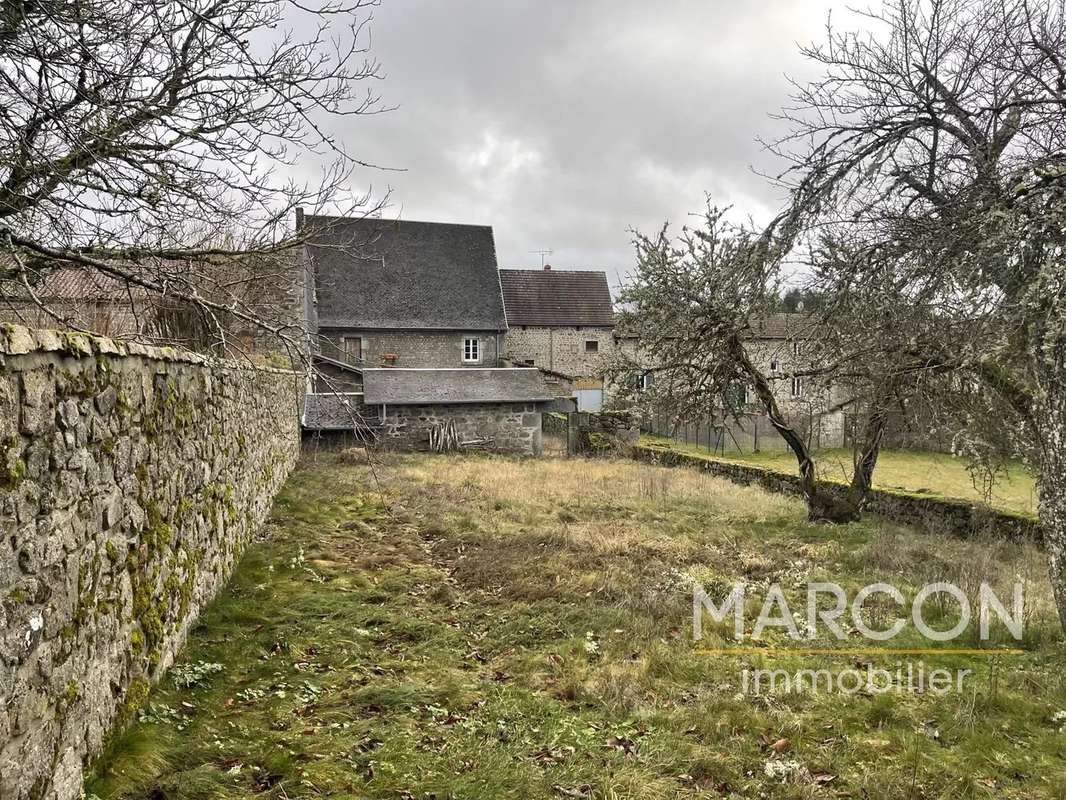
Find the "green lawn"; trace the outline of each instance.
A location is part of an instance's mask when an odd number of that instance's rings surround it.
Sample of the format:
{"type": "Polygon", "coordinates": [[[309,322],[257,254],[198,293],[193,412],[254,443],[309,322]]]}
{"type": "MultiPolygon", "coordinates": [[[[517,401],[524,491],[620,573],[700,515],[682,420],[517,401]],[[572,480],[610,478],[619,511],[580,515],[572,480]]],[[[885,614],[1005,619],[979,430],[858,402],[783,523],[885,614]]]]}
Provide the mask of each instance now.
{"type": "MultiPolygon", "coordinates": [[[[629,461],[390,456],[370,470],[359,453],[348,453],[301,465],[279,497],[264,540],[250,547],[227,591],[205,612],[179,663],[152,694],[138,722],[117,738],[91,774],[87,790],[103,800],[309,800],[320,798],[642,798],[945,798],[1066,799],[1066,652],[1053,617],[1042,554],[1029,545],[923,536],[879,519],[838,527],[808,524],[798,500],[732,484],[691,469],[670,469],[629,461]],[[714,590],[741,579],[756,587],[780,582],[793,609],[803,608],[797,586],[810,580],[836,580],[850,591],[878,579],[898,584],[908,596],[927,581],[950,580],[972,592],[984,580],[1001,592],[1015,578],[1026,582],[1026,634],[1011,655],[927,653],[925,664],[975,670],[962,694],[895,692],[879,695],[742,692],[742,669],[761,666],[791,670],[872,663],[891,668],[899,655],[806,655],[780,633],[767,631],[753,652],[710,654],[703,648],[732,646],[720,627],[695,643],[691,623],[693,581],[714,590]]],[[[921,646],[925,642],[907,633],[891,645],[921,646]]],[[[947,607],[933,617],[947,628],[953,615],[947,607]]],[[[801,644],[807,648],[834,644],[819,637],[801,644]]],[[[889,611],[873,603],[871,623],[889,611]]]]}
{"type": "MultiPolygon", "coordinates": [[[[974,502],[983,502],[1004,510],[1036,515],[1037,498],[1034,479],[1020,464],[1013,464],[996,475],[991,487],[980,472],[971,471],[967,460],[940,453],[903,451],[883,451],[879,457],[874,476],[875,487],[928,494],[974,502]]],[[[791,474],[796,473],[796,459],[790,452],[770,452],[718,455],[709,454],[705,447],[673,441],[663,437],[645,436],[642,441],[671,447],[680,451],[727,462],[748,464],[791,474]]],[[[850,480],[853,461],[852,451],[843,449],[817,451],[815,458],[819,477],[830,480],[850,480]]]]}

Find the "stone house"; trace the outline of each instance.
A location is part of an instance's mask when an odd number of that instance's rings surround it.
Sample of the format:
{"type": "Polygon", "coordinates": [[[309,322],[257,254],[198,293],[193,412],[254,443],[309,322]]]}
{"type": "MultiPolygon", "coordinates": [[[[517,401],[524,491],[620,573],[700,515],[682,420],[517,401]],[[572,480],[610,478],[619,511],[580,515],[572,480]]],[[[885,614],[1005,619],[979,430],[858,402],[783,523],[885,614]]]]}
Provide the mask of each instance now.
{"type": "MultiPolygon", "coordinates": [[[[774,313],[753,324],[753,336],[746,346],[755,362],[769,377],[777,402],[793,424],[807,433],[812,443],[819,447],[838,447],[844,445],[844,412],[841,407],[844,397],[840,386],[826,386],[811,378],[791,375],[796,372],[808,371],[817,366],[818,353],[812,342],[819,336],[816,321],[807,313],[774,313]]],[[[745,386],[743,400],[750,413],[757,414],[761,411],[751,390],[745,386]]]]}
{"type": "Polygon", "coordinates": [[[130,286],[117,279],[92,270],[69,267],[52,270],[42,275],[33,290],[39,305],[19,281],[0,281],[0,320],[33,328],[54,328],[64,322],[71,326],[109,337],[135,338],[150,331],[152,320],[147,303],[147,293],[143,288],[130,286]],[[41,304],[53,312],[55,316],[42,309],[41,304]]]}
{"type": "Polygon", "coordinates": [[[492,228],[485,226],[361,218],[342,218],[297,214],[297,227],[311,230],[305,252],[307,267],[313,278],[313,291],[309,311],[308,328],[318,351],[327,358],[360,367],[445,368],[489,368],[499,366],[506,323],[492,228]]]}
{"type": "Polygon", "coordinates": [[[601,271],[555,270],[549,264],[540,270],[502,269],[500,275],[508,326],[505,342],[505,357],[517,364],[536,367],[553,377],[568,379],[580,411],[598,411],[602,406],[604,395],[604,368],[615,347],[613,306],[606,274],[601,271]]]}
{"type": "MultiPolygon", "coordinates": [[[[778,404],[793,425],[805,433],[814,447],[839,447],[844,445],[844,393],[841,386],[825,386],[810,378],[791,375],[814,368],[819,357],[813,343],[819,334],[815,322],[810,315],[801,313],[775,313],[754,322],[745,346],[753,361],[768,377],[778,404]]],[[[720,416],[681,427],[687,438],[702,444],[710,439],[712,445],[717,441],[724,448],[772,450],[788,447],[773,428],[751,387],[738,386],[733,401],[742,421],[723,421],[720,416]]],[[[640,389],[648,390],[648,397],[654,397],[655,363],[641,350],[637,333],[618,330],[616,334],[617,345],[629,358],[648,370],[633,376],[640,389]]],[[[657,433],[668,435],[674,430],[674,421],[657,411],[652,400],[645,409],[645,426],[657,433]]]]}
{"type": "Polygon", "coordinates": [[[538,370],[503,366],[503,341],[507,328],[492,229],[486,226],[298,216],[298,227],[311,226],[304,255],[313,288],[308,319],[316,369],[303,412],[303,428],[318,435],[331,431],[350,431],[383,446],[400,449],[438,449],[443,438],[451,446],[528,455],[541,454],[541,413],[555,404],[557,395],[538,370]]]}
{"type": "Polygon", "coordinates": [[[0,280],[0,321],[36,328],[68,327],[104,336],[150,344],[170,344],[197,351],[275,362],[278,355],[297,363],[305,353],[304,334],[306,279],[292,250],[277,253],[249,255],[228,262],[211,264],[174,260],[147,260],[137,263],[121,262],[117,265],[156,286],[169,287],[170,292],[151,290],[136,282],[79,266],[51,268],[32,275],[32,292],[17,279],[0,280]],[[187,287],[194,287],[200,296],[260,318],[287,333],[282,340],[239,316],[219,311],[210,319],[178,295],[187,287]]]}

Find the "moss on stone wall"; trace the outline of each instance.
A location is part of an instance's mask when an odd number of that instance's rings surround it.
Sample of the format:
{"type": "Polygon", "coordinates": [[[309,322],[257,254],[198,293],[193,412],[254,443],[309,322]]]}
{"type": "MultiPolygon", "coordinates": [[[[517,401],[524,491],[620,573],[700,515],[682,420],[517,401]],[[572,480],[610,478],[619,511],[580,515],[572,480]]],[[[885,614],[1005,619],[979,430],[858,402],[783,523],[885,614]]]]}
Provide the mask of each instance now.
{"type": "Polygon", "coordinates": [[[148,694],[149,685],[170,662],[199,610],[222,585],[299,452],[299,424],[293,409],[293,375],[208,364],[202,357],[121,345],[78,335],[35,332],[8,325],[0,330],[6,422],[0,452],[0,518],[13,534],[8,563],[0,563],[2,610],[17,634],[0,642],[0,660],[21,665],[0,691],[0,728],[9,729],[16,718],[23,734],[0,743],[0,761],[27,765],[21,774],[0,771],[0,798],[22,800],[33,797],[76,796],[82,760],[100,751],[106,731],[129,721],[148,694]],[[42,695],[51,702],[39,708],[42,695]]]}

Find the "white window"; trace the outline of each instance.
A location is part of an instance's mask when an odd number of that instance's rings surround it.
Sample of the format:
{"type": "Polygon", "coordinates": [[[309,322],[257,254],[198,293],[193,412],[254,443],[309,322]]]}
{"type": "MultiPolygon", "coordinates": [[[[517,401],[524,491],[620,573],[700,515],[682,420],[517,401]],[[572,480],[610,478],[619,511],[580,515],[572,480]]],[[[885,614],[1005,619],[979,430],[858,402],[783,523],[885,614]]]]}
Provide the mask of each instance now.
{"type": "Polygon", "coordinates": [[[795,397],[799,397],[803,395],[803,386],[801,377],[793,377],[791,380],[791,396],[795,397]]]}
{"type": "Polygon", "coordinates": [[[771,360],[770,365],[770,369],[771,373],[776,373],[779,368],[779,364],[777,360],[771,360]]]}
{"type": "Polygon", "coordinates": [[[480,340],[476,338],[464,338],[463,347],[463,357],[462,359],[464,363],[478,363],[481,361],[480,340]]]}
{"type": "Polygon", "coordinates": [[[636,391],[641,392],[650,390],[653,385],[653,372],[646,372],[644,373],[634,373],[631,377],[633,387],[636,391]]]}
{"type": "Polygon", "coordinates": [[[793,341],[791,347],[793,356],[798,357],[801,352],[800,342],[796,341],[793,341]]]}

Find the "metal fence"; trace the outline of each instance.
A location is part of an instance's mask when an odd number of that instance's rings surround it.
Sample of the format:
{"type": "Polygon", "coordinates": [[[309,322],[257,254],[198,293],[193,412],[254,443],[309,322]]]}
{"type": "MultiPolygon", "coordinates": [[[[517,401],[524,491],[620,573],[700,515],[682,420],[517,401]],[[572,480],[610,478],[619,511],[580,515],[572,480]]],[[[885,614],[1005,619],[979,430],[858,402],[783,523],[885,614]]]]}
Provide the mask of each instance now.
{"type": "MultiPolygon", "coordinates": [[[[756,452],[784,452],[789,450],[788,445],[772,425],[764,413],[743,414],[739,419],[709,419],[683,424],[677,424],[666,416],[653,414],[645,419],[644,428],[649,433],[670,438],[678,442],[706,449],[709,453],[730,454],[740,454],[756,452]]],[[[816,449],[839,444],[834,442],[822,442],[821,427],[813,424],[809,444],[816,449]]]]}

